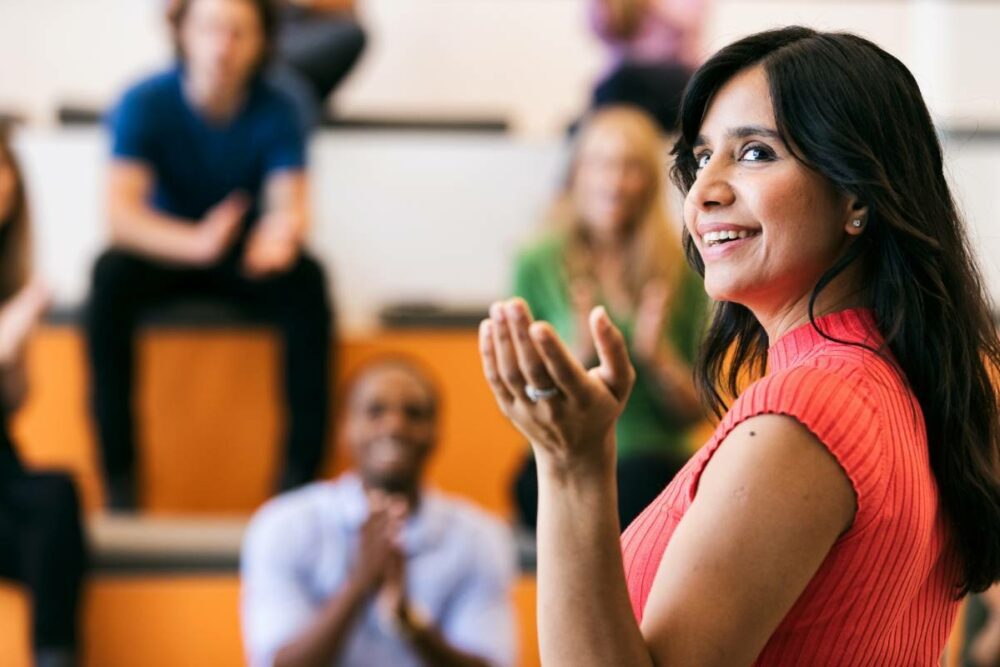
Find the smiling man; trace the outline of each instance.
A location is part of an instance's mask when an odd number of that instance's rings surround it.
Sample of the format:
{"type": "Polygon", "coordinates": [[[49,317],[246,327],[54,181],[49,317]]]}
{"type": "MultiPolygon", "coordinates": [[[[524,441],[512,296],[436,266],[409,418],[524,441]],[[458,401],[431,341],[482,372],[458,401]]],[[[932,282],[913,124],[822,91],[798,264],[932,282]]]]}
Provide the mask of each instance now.
{"type": "Polygon", "coordinates": [[[177,64],[172,68],[129,89],[111,117],[112,153],[106,198],[113,246],[96,263],[87,316],[88,355],[91,363],[91,394],[106,478],[108,503],[113,509],[133,510],[137,503],[133,393],[134,333],[139,317],[150,307],[173,299],[208,296],[232,302],[273,322],[282,334],[288,421],[284,468],[277,481],[279,491],[313,480],[324,450],[328,419],[332,316],[323,270],[303,249],[309,219],[305,140],[292,101],[260,76],[271,52],[277,17],[269,0],[180,0],[173,16],[177,64]]]}
{"type": "Polygon", "coordinates": [[[515,551],[510,535],[501,524],[468,504],[430,490],[423,483],[425,469],[436,442],[439,400],[434,384],[411,362],[393,358],[378,361],[361,370],[348,394],[343,432],[355,463],[355,470],[333,481],[316,483],[272,500],[253,519],[244,545],[242,564],[242,608],[244,643],[252,667],[293,667],[301,665],[375,666],[502,667],[514,664],[516,651],[510,597],[515,551]]]}

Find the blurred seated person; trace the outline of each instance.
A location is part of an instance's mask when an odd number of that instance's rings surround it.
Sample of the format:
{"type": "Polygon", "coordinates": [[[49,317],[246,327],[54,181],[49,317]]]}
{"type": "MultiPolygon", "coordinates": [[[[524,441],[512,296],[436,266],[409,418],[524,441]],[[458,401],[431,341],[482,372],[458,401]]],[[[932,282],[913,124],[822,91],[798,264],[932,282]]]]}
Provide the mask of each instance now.
{"type": "Polygon", "coordinates": [[[113,247],[100,256],[95,266],[86,324],[92,403],[103,460],[108,502],[113,509],[131,510],[137,503],[133,394],[134,334],[139,315],[151,307],[171,300],[198,297],[225,299],[271,320],[283,336],[285,397],[288,406],[284,466],[276,484],[281,490],[312,480],[320,464],[327,434],[332,332],[332,316],[323,269],[303,249],[309,218],[304,136],[290,100],[259,76],[272,42],[277,19],[268,0],[182,0],[178,9],[175,35],[179,60],[175,67],[138,84],[127,92],[111,117],[112,150],[107,197],[113,247]]]}
{"type": "Polygon", "coordinates": [[[970,664],[975,667],[1000,667],[1000,583],[977,596],[978,601],[984,608],[986,615],[984,624],[969,640],[968,659],[970,664]]]}
{"type": "Polygon", "coordinates": [[[593,93],[593,107],[599,107],[612,104],[631,104],[643,108],[655,118],[664,132],[672,132],[676,126],[680,99],[687,82],[695,68],[700,64],[700,39],[709,0],[590,0],[590,20],[594,33],[606,44],[611,60],[593,93]]]}
{"type": "Polygon", "coordinates": [[[516,552],[507,528],[467,503],[436,492],[423,482],[428,461],[436,445],[439,401],[437,389],[426,374],[408,361],[391,357],[370,363],[357,375],[347,395],[343,433],[356,469],[332,481],[318,482],[272,500],[256,514],[248,530],[242,553],[242,620],[246,653],[253,667],[333,666],[352,667],[433,665],[437,667],[509,666],[515,664],[516,642],[510,597],[516,552]]]}
{"type": "Polygon", "coordinates": [[[86,556],[79,504],[74,484],[67,474],[29,470],[21,462],[11,437],[9,424],[14,413],[24,401],[28,389],[25,368],[25,346],[31,331],[48,305],[48,291],[37,279],[31,277],[29,226],[25,190],[18,167],[4,137],[0,135],[0,577],[21,583],[27,588],[31,599],[34,664],[39,667],[67,667],[77,664],[78,630],[78,613],[86,556]]]}
{"type": "MultiPolygon", "coordinates": [[[[299,115],[307,130],[314,128],[322,121],[323,107],[329,97],[355,66],[366,46],[366,35],[356,16],[356,0],[272,0],[279,15],[274,57],[268,72],[269,80],[292,96],[298,108],[299,115]]],[[[174,23],[184,0],[168,0],[168,16],[174,23]]]]}
{"type": "MultiPolygon", "coordinates": [[[[550,211],[552,229],[518,256],[514,274],[514,295],[524,298],[535,318],[548,321],[571,345],[578,360],[591,366],[597,359],[588,324],[589,312],[602,304],[626,336],[638,378],[617,427],[620,525],[625,526],[663,490],[691,453],[686,449],[686,429],[703,417],[691,370],[707,315],[706,300],[700,278],[688,267],[681,250],[679,227],[671,222],[665,210],[663,165],[667,159],[661,133],[650,116],[636,107],[618,106],[597,110],[580,126],[565,189],[550,211]]],[[[535,528],[538,492],[534,460],[529,452],[513,488],[522,523],[535,528]]]]}

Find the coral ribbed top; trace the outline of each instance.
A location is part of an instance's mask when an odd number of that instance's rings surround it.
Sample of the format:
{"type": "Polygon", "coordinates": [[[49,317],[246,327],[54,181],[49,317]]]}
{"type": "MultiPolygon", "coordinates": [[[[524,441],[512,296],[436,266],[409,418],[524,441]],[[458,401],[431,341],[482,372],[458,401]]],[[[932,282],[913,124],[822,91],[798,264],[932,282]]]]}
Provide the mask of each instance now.
{"type": "MultiPolygon", "coordinates": [[[[740,395],[705,446],[687,464],[662,494],[626,529],[622,541],[628,588],[635,616],[640,620],[665,548],[697,492],[700,475],[732,429],[748,418],[765,413],[787,414],[800,422],[831,452],[847,474],[857,496],[857,512],[851,528],[837,540],[811,581],[766,644],[754,665],[919,666],[937,665],[957,610],[958,557],[952,545],[930,465],[922,410],[894,362],[867,349],[826,340],[808,323],[781,337],[769,350],[769,372],[740,395]]],[[[879,348],[883,341],[871,311],[856,308],[817,318],[816,325],[831,337],[879,348]]]]}

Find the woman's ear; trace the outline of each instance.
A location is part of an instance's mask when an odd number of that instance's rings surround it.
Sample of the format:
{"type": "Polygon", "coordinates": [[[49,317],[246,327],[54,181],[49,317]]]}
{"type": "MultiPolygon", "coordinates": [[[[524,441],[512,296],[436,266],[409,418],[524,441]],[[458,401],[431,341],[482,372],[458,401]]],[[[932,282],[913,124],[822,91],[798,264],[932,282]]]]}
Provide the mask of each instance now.
{"type": "Polygon", "coordinates": [[[869,207],[855,196],[849,195],[847,201],[847,209],[845,227],[847,234],[853,236],[858,236],[864,231],[868,223],[869,211],[869,207]]]}

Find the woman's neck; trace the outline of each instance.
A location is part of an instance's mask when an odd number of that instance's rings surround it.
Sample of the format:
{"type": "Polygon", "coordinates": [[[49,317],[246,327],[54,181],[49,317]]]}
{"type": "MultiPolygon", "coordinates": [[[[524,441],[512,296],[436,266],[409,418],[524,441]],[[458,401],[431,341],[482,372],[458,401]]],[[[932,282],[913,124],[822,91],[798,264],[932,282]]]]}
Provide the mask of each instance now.
{"type": "MultiPolygon", "coordinates": [[[[866,307],[870,305],[861,281],[860,268],[852,265],[836,277],[817,295],[812,314],[816,318],[832,313],[853,308],[866,307]]],[[[785,334],[810,321],[809,305],[813,290],[811,289],[793,298],[777,303],[774,307],[758,306],[748,306],[767,333],[771,345],[785,334]]]]}

